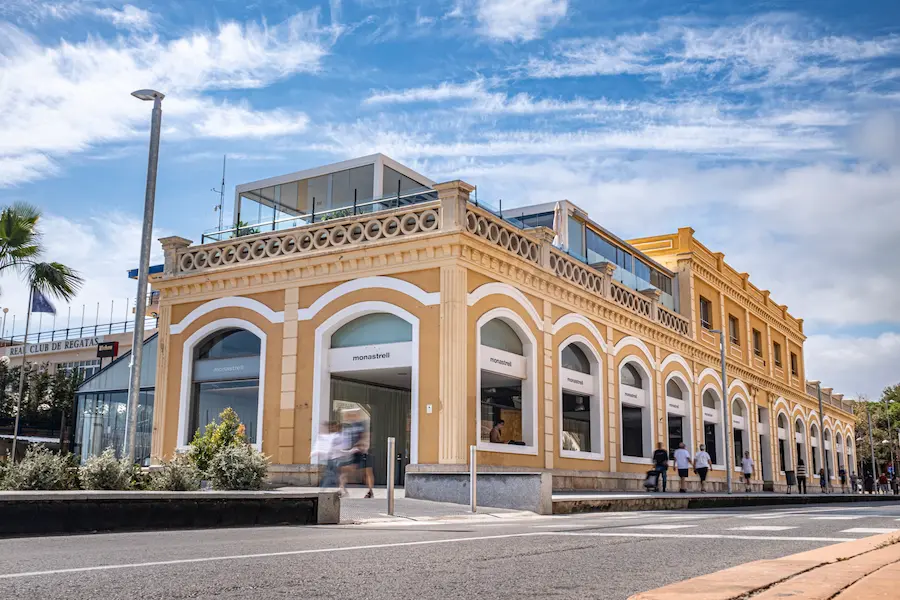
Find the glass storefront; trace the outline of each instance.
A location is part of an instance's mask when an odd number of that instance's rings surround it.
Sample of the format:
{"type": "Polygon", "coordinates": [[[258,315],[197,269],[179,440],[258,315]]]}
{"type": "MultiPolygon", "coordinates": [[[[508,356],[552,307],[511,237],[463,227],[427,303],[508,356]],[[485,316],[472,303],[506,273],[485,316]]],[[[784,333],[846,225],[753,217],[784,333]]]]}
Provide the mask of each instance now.
{"type": "MultiPolygon", "coordinates": [[[[121,457],[124,445],[127,422],[127,390],[91,393],[81,393],[76,396],[77,413],[76,428],[74,438],[74,453],[80,457],[83,463],[88,457],[98,455],[108,448],[114,448],[117,457],[121,457]]],[[[135,441],[135,460],[143,465],[149,464],[153,414],[154,392],[153,388],[140,391],[137,419],[137,433],[135,441]]]]}

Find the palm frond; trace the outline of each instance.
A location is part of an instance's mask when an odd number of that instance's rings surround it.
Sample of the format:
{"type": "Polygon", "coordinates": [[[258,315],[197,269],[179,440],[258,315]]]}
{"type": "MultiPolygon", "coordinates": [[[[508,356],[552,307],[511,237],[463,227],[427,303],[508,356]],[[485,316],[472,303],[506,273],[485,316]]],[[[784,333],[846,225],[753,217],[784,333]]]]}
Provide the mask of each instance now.
{"type": "Polygon", "coordinates": [[[76,271],[60,263],[54,262],[30,263],[26,268],[28,281],[34,289],[45,295],[49,295],[65,301],[70,301],[81,287],[84,280],[76,271]]]}
{"type": "Polygon", "coordinates": [[[29,204],[17,203],[0,211],[0,271],[10,267],[19,267],[26,263],[33,262],[41,254],[40,235],[36,227],[41,212],[29,204]]]}

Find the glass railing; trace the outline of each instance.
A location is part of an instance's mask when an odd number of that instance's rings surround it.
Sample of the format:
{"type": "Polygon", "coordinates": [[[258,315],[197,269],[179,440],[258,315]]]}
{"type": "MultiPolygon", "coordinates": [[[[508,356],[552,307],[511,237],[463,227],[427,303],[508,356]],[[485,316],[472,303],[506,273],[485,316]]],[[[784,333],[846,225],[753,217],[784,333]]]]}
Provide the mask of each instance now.
{"type": "Polygon", "coordinates": [[[508,216],[504,216],[502,209],[485,202],[478,200],[477,195],[473,194],[469,200],[470,203],[489,212],[508,223],[519,229],[526,229],[527,227],[522,221],[517,218],[508,216]]]}
{"type": "Polygon", "coordinates": [[[231,239],[271,231],[279,231],[345,217],[369,214],[436,200],[438,199],[437,192],[433,188],[424,187],[418,189],[340,207],[304,214],[260,220],[252,223],[244,223],[224,229],[215,228],[202,233],[201,244],[231,239]]]}
{"type": "MultiPolygon", "coordinates": [[[[93,336],[98,336],[130,332],[134,331],[134,320],[101,324],[74,326],[56,329],[50,331],[28,332],[27,343],[39,343],[83,338],[93,336]]],[[[25,342],[25,334],[17,334],[0,339],[0,344],[7,346],[19,345],[25,342]]],[[[150,317],[145,320],[145,330],[154,329],[158,324],[158,318],[150,317]]]]}

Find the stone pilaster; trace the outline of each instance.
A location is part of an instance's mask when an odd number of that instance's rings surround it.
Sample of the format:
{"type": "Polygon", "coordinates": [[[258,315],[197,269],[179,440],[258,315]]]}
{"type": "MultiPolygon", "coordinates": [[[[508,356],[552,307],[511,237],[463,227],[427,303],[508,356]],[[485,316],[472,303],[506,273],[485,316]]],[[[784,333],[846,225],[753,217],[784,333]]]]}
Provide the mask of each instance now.
{"type": "Polygon", "coordinates": [[[457,231],[465,229],[465,209],[471,193],[476,187],[461,180],[455,180],[448,182],[436,184],[434,188],[438,193],[438,198],[441,204],[441,229],[447,231],[457,231]]]}
{"type": "Polygon", "coordinates": [[[454,264],[440,267],[440,361],[439,373],[440,383],[439,442],[439,462],[443,464],[466,464],[468,459],[467,442],[467,425],[469,421],[467,375],[468,370],[467,355],[467,271],[464,267],[454,264]]]}
{"type": "Polygon", "coordinates": [[[167,305],[162,305],[159,312],[157,341],[158,347],[153,416],[153,427],[151,437],[151,464],[160,464],[165,458],[163,454],[167,397],[168,374],[171,369],[170,360],[170,343],[171,307],[167,305]]]}
{"type": "Polygon", "coordinates": [[[177,255],[178,251],[190,246],[192,241],[188,239],[176,236],[161,238],[159,240],[162,246],[164,257],[164,276],[172,276],[176,274],[178,270],[178,264],[177,255]]]}
{"type": "MultiPolygon", "coordinates": [[[[281,385],[280,396],[279,429],[277,464],[291,464],[295,462],[294,456],[296,389],[298,354],[298,325],[299,289],[294,287],[285,290],[285,300],[282,345],[281,385]]],[[[302,457],[300,461],[305,463],[309,457],[302,457]]]]}
{"type": "Polygon", "coordinates": [[[606,357],[607,375],[606,379],[607,385],[607,407],[608,415],[607,424],[609,444],[609,458],[610,472],[617,472],[618,448],[618,440],[617,435],[620,425],[617,415],[618,396],[616,392],[616,371],[614,347],[614,335],[612,326],[606,326],[606,333],[607,355],[606,357]]]}
{"type": "Polygon", "coordinates": [[[543,390],[544,412],[543,428],[544,448],[544,468],[553,469],[555,448],[554,441],[554,393],[555,381],[553,365],[554,341],[552,333],[552,302],[545,300],[543,304],[543,347],[542,351],[543,365],[543,390]]]}

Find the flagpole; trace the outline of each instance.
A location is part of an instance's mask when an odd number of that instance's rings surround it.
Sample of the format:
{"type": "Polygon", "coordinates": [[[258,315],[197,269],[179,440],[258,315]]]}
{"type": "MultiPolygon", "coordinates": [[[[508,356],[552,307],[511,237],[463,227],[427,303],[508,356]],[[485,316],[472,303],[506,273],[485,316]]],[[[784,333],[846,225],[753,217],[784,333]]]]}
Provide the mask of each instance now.
{"type": "Polygon", "coordinates": [[[22,397],[24,392],[25,375],[27,352],[27,338],[30,321],[34,289],[30,287],[29,297],[26,316],[26,327],[23,345],[22,362],[20,373],[18,393],[16,401],[16,412],[13,436],[13,441],[11,457],[12,462],[16,462],[16,454],[20,417],[22,397]]]}

